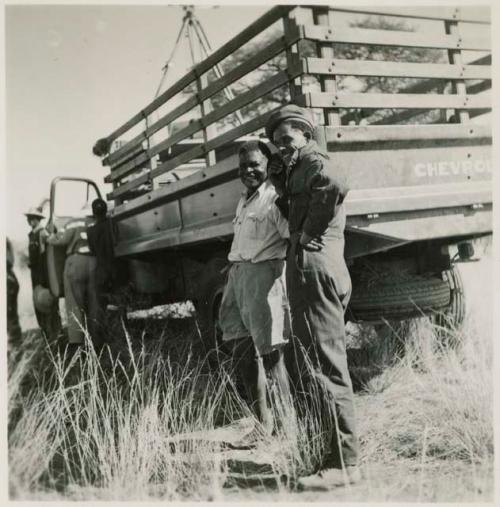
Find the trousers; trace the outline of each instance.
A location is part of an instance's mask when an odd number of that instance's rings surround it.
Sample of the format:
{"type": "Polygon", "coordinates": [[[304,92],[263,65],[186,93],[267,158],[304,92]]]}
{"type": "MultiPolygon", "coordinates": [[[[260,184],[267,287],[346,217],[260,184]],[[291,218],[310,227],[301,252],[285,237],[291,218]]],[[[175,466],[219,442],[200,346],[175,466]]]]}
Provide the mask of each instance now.
{"type": "Polygon", "coordinates": [[[291,356],[287,366],[292,379],[295,395],[302,395],[308,403],[313,403],[311,382],[315,381],[320,384],[322,396],[321,405],[327,408],[330,414],[335,414],[336,421],[328,438],[326,455],[323,460],[322,468],[340,468],[357,464],[359,451],[358,437],[355,420],[353,391],[347,364],[344,315],[351,293],[351,281],[343,255],[344,240],[340,238],[324,238],[324,249],[318,252],[307,251],[299,244],[298,235],[292,238],[287,260],[286,280],[288,289],[292,322],[292,339],[291,356]]]}
{"type": "Polygon", "coordinates": [[[95,266],[96,262],[95,257],[87,255],[74,254],[69,256],[66,260],[64,271],[64,285],[67,317],[68,321],[68,339],[69,343],[77,344],[84,342],[84,332],[82,328],[87,328],[91,337],[96,336],[98,323],[99,307],[95,283],[95,266]]]}

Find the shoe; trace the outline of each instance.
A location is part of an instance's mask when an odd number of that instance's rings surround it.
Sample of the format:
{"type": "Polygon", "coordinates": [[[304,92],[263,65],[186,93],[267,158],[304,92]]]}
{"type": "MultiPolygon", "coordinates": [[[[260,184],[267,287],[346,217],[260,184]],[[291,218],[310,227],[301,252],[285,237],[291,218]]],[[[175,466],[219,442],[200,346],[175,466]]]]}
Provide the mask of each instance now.
{"type": "Polygon", "coordinates": [[[299,478],[297,482],[298,489],[302,491],[309,490],[326,491],[338,487],[346,486],[358,483],[363,479],[359,467],[355,466],[349,466],[344,469],[332,468],[322,470],[315,474],[299,478]]]}
{"type": "Polygon", "coordinates": [[[266,432],[259,426],[255,426],[251,431],[235,442],[233,442],[228,445],[230,449],[245,450],[254,449],[261,443],[265,440],[266,436],[266,432]]]}

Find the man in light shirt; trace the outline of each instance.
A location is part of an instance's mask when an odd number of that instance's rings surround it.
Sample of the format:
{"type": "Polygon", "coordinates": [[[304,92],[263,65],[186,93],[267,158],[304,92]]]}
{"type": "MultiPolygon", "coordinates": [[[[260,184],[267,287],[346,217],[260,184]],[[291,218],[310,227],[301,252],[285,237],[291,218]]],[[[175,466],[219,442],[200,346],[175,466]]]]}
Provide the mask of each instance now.
{"type": "Polygon", "coordinates": [[[71,347],[75,349],[84,343],[84,332],[82,328],[87,327],[91,337],[95,337],[98,312],[98,304],[95,277],[96,259],[90,252],[87,235],[87,227],[95,223],[89,211],[84,211],[85,217],[70,220],[57,234],[51,234],[47,239],[47,243],[58,246],[64,246],[66,250],[66,258],[64,270],[64,293],[68,324],[68,340],[71,347]]]}
{"type": "Polygon", "coordinates": [[[276,206],[277,195],[272,184],[268,181],[267,167],[271,154],[267,145],[260,141],[251,141],[244,144],[239,150],[239,175],[246,189],[238,204],[234,221],[234,237],[228,258],[231,264],[220,310],[220,319],[224,341],[232,348],[233,356],[240,371],[251,407],[267,433],[272,432],[273,422],[266,395],[266,372],[273,379],[285,403],[289,396],[289,385],[283,357],[283,348],[287,341],[286,335],[289,328],[289,313],[285,290],[284,269],[289,234],[287,221],[276,206]]]}

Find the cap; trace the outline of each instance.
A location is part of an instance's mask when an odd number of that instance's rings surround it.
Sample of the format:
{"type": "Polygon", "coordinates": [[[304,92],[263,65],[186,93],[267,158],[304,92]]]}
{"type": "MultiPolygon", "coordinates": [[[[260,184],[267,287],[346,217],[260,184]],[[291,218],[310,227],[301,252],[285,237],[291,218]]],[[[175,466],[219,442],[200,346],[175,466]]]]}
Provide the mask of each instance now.
{"type": "Polygon", "coordinates": [[[107,211],[107,205],[105,201],[103,199],[97,198],[92,203],[92,209],[93,215],[98,216],[106,215],[107,211]]]}
{"type": "Polygon", "coordinates": [[[265,128],[267,137],[272,141],[273,139],[273,134],[276,128],[285,120],[294,120],[302,123],[313,132],[314,130],[314,121],[312,115],[309,110],[293,104],[289,104],[271,114],[265,128]]]}
{"type": "Polygon", "coordinates": [[[36,217],[44,220],[45,216],[41,211],[40,208],[35,207],[31,207],[24,215],[28,217],[36,217]]]}

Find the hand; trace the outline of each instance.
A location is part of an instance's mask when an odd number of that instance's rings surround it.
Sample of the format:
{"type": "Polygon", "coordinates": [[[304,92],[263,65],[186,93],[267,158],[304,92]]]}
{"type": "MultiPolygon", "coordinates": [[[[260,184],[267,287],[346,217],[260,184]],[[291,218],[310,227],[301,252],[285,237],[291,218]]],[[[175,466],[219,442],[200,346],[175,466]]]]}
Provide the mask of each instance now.
{"type": "Polygon", "coordinates": [[[50,233],[52,234],[48,235],[45,241],[49,244],[53,244],[52,243],[56,238],[56,234],[54,233],[50,233]]]}
{"type": "Polygon", "coordinates": [[[282,157],[277,153],[276,152],[271,158],[268,165],[268,171],[269,175],[276,175],[281,174],[284,168],[284,165],[282,157]]]}
{"type": "Polygon", "coordinates": [[[302,247],[307,251],[321,251],[324,246],[323,240],[319,237],[314,238],[314,237],[309,236],[307,233],[303,232],[302,233],[299,241],[302,247]]]}

